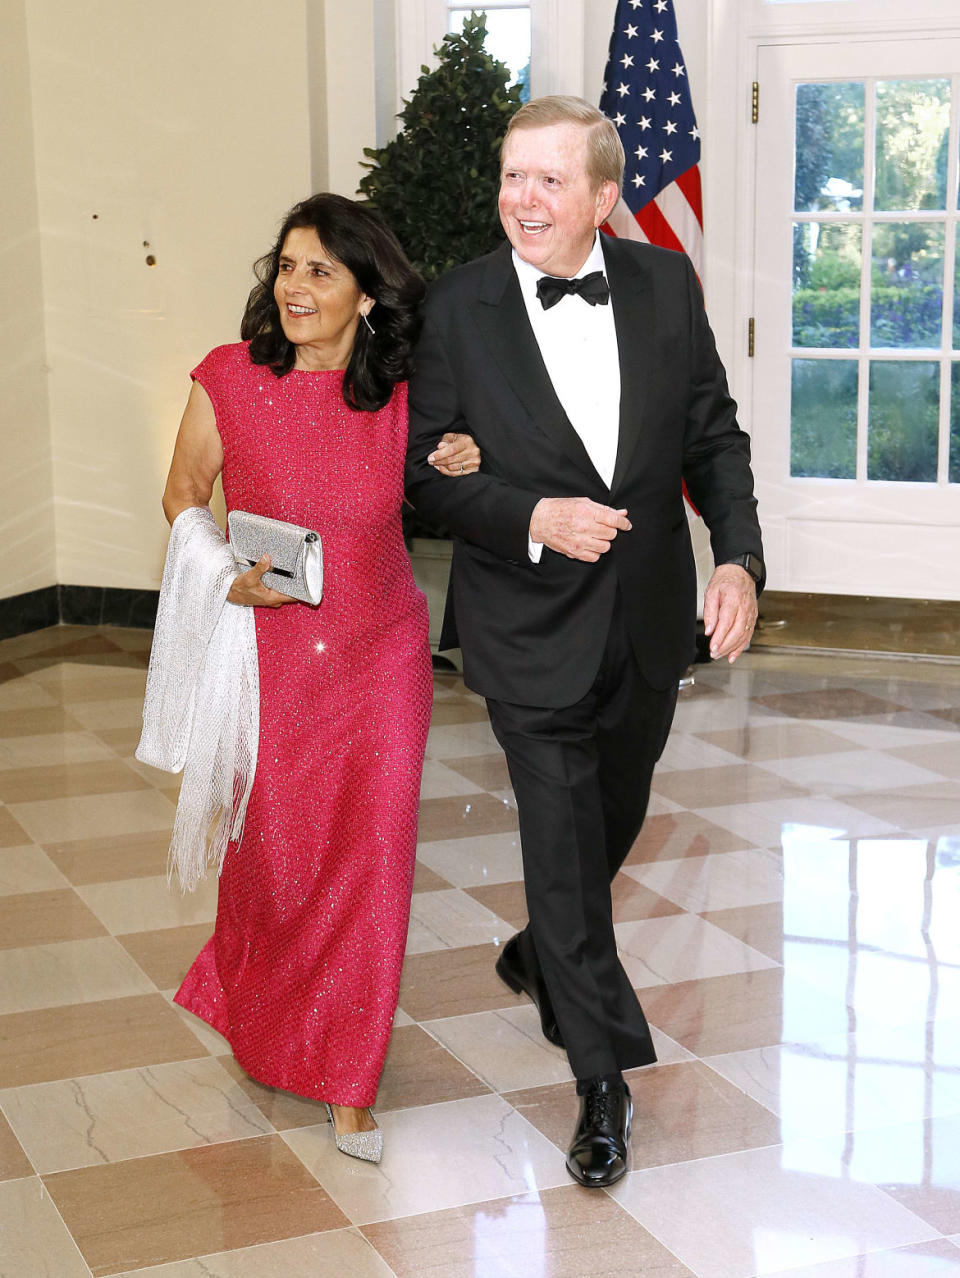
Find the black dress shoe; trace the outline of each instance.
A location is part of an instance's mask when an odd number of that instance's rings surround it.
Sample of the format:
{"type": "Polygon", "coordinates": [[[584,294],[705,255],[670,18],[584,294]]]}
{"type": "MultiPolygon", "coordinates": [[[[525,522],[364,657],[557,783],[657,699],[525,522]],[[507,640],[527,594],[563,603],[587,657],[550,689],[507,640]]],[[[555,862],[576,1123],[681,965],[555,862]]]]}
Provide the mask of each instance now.
{"type": "Polygon", "coordinates": [[[526,993],[538,1009],[540,1016],[542,1033],[549,1042],[562,1048],[564,1045],[546,987],[540,975],[532,976],[523,963],[519,950],[518,933],[504,945],[496,963],[496,973],[514,993],[526,993]]]}
{"type": "Polygon", "coordinates": [[[582,1097],[579,1120],[566,1160],[567,1171],[583,1186],[600,1188],[613,1185],[625,1175],[629,1166],[629,1141],[632,1116],[632,1101],[627,1083],[613,1084],[603,1079],[596,1079],[582,1097]]]}

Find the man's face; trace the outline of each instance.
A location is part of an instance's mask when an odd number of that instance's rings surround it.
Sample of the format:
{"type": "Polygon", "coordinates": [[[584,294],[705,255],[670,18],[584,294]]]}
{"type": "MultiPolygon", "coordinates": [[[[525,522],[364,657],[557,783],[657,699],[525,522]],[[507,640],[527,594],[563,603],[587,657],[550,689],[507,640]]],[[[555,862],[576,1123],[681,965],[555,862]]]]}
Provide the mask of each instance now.
{"type": "Polygon", "coordinates": [[[511,133],[504,148],[498,206],[501,221],[508,239],[522,259],[548,274],[571,278],[581,269],[591,249],[596,228],[606,220],[617,198],[616,184],[608,181],[595,188],[587,174],[587,128],[573,121],[535,128],[518,128],[511,133]]]}

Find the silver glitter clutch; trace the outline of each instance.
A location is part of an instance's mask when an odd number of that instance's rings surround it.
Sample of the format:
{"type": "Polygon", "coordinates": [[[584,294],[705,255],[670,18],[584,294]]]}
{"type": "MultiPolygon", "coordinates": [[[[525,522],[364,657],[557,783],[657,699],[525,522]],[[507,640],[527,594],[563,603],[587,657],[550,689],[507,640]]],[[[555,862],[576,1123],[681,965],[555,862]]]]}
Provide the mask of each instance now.
{"type": "Polygon", "coordinates": [[[265,553],[271,557],[271,568],[262,578],[265,585],[294,598],[313,605],[320,604],[323,587],[323,558],[321,538],[317,532],[282,521],[234,509],[227,515],[230,545],[238,564],[245,568],[255,565],[265,553]]]}

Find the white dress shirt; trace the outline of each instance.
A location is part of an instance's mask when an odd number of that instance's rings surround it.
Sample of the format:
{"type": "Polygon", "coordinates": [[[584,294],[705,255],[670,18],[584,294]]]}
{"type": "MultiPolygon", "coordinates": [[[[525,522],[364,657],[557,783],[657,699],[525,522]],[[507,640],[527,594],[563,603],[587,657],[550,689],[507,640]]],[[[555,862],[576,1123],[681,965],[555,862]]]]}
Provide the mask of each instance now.
{"type": "MultiPolygon", "coordinates": [[[[522,260],[514,249],[513,260],[530,323],[555,392],[597,472],[608,487],[612,484],[618,446],[620,399],[620,375],[617,338],[612,305],[591,305],[575,293],[566,296],[546,311],[536,294],[537,282],[546,273],[522,260]]],[[[590,254],[577,275],[583,276],[598,270],[606,276],[604,258],[598,236],[590,254]]],[[[538,563],[543,545],[529,541],[530,558],[538,563]]]]}

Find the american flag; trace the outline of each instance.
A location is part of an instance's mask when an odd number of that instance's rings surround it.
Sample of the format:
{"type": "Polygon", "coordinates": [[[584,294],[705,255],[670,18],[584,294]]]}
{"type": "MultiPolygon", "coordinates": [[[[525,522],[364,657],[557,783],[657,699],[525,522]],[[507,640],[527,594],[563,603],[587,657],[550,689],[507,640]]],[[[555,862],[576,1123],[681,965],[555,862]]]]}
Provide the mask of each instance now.
{"type": "Polygon", "coordinates": [[[616,126],[626,154],[623,194],[609,218],[607,228],[616,235],[649,242],[688,254],[699,276],[702,272],[703,224],[699,166],[700,142],[688,81],[679,44],[673,0],[618,0],[600,108],[616,126]]]}

